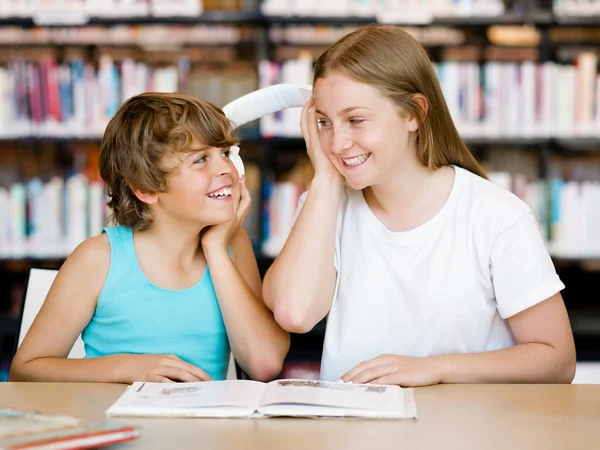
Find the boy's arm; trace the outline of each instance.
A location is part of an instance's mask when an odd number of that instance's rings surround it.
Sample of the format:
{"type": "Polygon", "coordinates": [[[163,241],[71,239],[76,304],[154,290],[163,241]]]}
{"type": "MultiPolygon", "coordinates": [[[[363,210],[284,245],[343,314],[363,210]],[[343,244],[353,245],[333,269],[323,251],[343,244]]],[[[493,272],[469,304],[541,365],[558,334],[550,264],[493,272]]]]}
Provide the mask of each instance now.
{"type": "Polygon", "coordinates": [[[270,381],[280,373],[284,359],[289,349],[290,341],[289,334],[276,323],[272,313],[263,302],[261,292],[262,288],[260,276],[254,252],[249,238],[244,230],[240,229],[231,241],[232,259],[224,248],[216,246],[205,248],[205,255],[208,263],[234,357],[241,367],[255,381],[270,381]]]}
{"type": "Polygon", "coordinates": [[[11,365],[10,374],[10,381],[53,381],[102,382],[164,381],[176,379],[187,381],[198,381],[209,378],[203,371],[182,361],[173,355],[117,355],[85,359],[67,359],[69,352],[80,333],[90,321],[94,313],[99,295],[103,288],[110,265],[110,247],[107,236],[101,235],[87,240],[80,244],[67,259],[59,271],[44,303],[17,352],[11,365]]]}

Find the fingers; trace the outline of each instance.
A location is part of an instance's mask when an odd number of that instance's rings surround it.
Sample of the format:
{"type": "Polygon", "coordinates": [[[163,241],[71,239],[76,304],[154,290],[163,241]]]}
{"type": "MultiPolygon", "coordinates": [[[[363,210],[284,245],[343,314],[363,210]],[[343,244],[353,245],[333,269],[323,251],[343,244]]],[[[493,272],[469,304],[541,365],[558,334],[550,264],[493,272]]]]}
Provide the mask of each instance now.
{"type": "Polygon", "coordinates": [[[195,378],[191,380],[177,378],[181,381],[209,381],[213,379],[204,371],[198,367],[192,364],[186,362],[174,355],[169,355],[168,360],[164,362],[166,367],[173,367],[190,375],[195,378]]]}
{"type": "Polygon", "coordinates": [[[307,113],[308,117],[307,127],[311,141],[316,140],[318,143],[318,132],[319,132],[314,97],[311,97],[313,106],[310,107],[307,113]]]}
{"type": "Polygon", "coordinates": [[[376,359],[371,360],[362,362],[353,368],[341,377],[341,381],[347,382],[351,381],[358,375],[364,371],[375,365],[376,359]]]}
{"type": "Polygon", "coordinates": [[[407,386],[411,386],[410,383],[403,382],[402,377],[402,373],[397,372],[395,373],[388,374],[379,378],[374,379],[370,384],[383,385],[394,385],[407,386]]]}
{"type": "Polygon", "coordinates": [[[390,364],[393,360],[395,356],[384,354],[373,359],[362,362],[353,368],[340,378],[345,382],[351,381],[361,373],[374,367],[390,364]]]}
{"type": "Polygon", "coordinates": [[[205,381],[198,377],[197,377],[188,371],[174,366],[162,366],[157,369],[157,375],[176,381],[189,382],[196,382],[205,381]]]}
{"type": "Polygon", "coordinates": [[[249,211],[251,203],[251,196],[247,188],[246,183],[246,179],[245,175],[241,177],[239,184],[240,184],[240,202],[238,208],[238,219],[242,224],[249,211]]]}
{"type": "Polygon", "coordinates": [[[183,361],[177,362],[177,368],[184,371],[187,373],[198,379],[192,381],[210,381],[212,378],[204,371],[198,367],[192,364],[183,361]]]}
{"type": "Polygon", "coordinates": [[[301,123],[300,123],[302,135],[305,140],[307,147],[311,147],[310,146],[317,131],[317,127],[315,107],[314,108],[315,102],[313,95],[308,100],[303,107],[301,114],[301,123]]]}
{"type": "Polygon", "coordinates": [[[362,384],[371,383],[375,380],[397,372],[399,368],[395,365],[382,365],[378,366],[371,367],[361,372],[352,378],[350,381],[355,384],[362,384]]]}
{"type": "Polygon", "coordinates": [[[238,182],[234,184],[232,191],[232,197],[233,199],[234,211],[238,210],[241,199],[241,180],[238,181],[238,182]]]}
{"type": "Polygon", "coordinates": [[[207,373],[198,367],[190,364],[188,364],[189,368],[188,369],[190,373],[201,381],[211,381],[212,379],[207,373]]]}
{"type": "Polygon", "coordinates": [[[157,378],[153,380],[152,379],[150,380],[154,382],[167,383],[172,383],[176,382],[172,380],[163,376],[158,376],[157,378]]]}

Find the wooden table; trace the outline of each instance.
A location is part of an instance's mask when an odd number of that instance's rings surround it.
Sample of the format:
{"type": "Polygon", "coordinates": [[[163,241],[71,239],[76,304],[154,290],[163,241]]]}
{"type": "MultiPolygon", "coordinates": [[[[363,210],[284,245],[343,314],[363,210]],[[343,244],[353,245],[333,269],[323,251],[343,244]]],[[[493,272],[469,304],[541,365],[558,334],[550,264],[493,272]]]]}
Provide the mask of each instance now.
{"type": "MultiPolygon", "coordinates": [[[[281,418],[259,419],[120,419],[120,421],[143,425],[142,437],[135,441],[119,446],[120,449],[228,449],[293,449],[314,450],[320,448],[331,450],[376,449],[494,450],[499,449],[555,450],[600,449],[600,385],[440,385],[414,389],[419,418],[415,420],[370,421],[327,419],[322,420],[281,418]]],[[[52,383],[0,383],[0,406],[11,406],[92,418],[103,418],[103,413],[123,391],[126,386],[115,384],[52,383]]]]}

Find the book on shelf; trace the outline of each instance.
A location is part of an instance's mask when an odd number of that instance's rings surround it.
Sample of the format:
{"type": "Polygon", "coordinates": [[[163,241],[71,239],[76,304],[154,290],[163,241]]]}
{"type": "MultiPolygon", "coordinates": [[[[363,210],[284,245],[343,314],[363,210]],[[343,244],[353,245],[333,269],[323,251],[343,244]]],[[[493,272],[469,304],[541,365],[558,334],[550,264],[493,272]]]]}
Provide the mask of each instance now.
{"type": "Polygon", "coordinates": [[[596,1],[566,0],[553,0],[553,12],[559,17],[581,17],[600,16],[600,2],[596,1]]]}
{"type": "Polygon", "coordinates": [[[0,408],[0,450],[26,450],[73,449],[96,448],[137,439],[141,433],[141,429],[137,426],[102,420],[96,421],[69,416],[6,408],[0,408]]]}
{"type": "Polygon", "coordinates": [[[358,384],[297,379],[284,379],[266,383],[248,380],[234,380],[199,382],[188,382],[173,384],[136,382],[126,388],[125,392],[106,410],[106,416],[164,417],[211,417],[215,418],[238,417],[264,418],[277,416],[314,418],[325,417],[344,417],[382,419],[417,419],[417,412],[413,389],[398,386],[358,384]]]}
{"type": "MultiPolygon", "coordinates": [[[[592,51],[578,51],[569,61],[537,61],[536,50],[525,48],[509,48],[491,47],[482,52],[479,48],[461,47],[443,49],[441,60],[433,63],[444,97],[457,128],[464,138],[600,138],[600,73],[598,69],[598,54],[592,51]]],[[[312,69],[313,61],[319,55],[303,49],[299,51],[299,57],[282,61],[260,61],[259,66],[259,83],[261,87],[279,83],[311,83],[313,75],[312,69]]],[[[297,110],[291,109],[280,113],[264,117],[260,119],[261,134],[266,137],[278,136],[301,137],[297,110]]]]}
{"type": "Polygon", "coordinates": [[[47,137],[100,138],[107,124],[124,101],[134,95],[145,92],[184,92],[211,102],[220,107],[237,98],[256,89],[257,81],[254,65],[250,62],[237,60],[232,47],[209,49],[189,47],[175,53],[171,51],[148,50],[136,52],[122,48],[99,48],[96,65],[75,52],[65,53],[61,63],[55,51],[47,51],[43,54],[31,53],[30,49],[24,49],[19,58],[10,59],[5,67],[0,64],[0,99],[4,106],[0,111],[0,138],[47,137]],[[208,61],[218,61],[227,63],[212,67],[208,61]]]}
{"type": "Polygon", "coordinates": [[[173,16],[182,17],[191,16],[195,17],[201,15],[204,9],[202,0],[25,0],[0,0],[0,17],[32,17],[37,24],[76,24],[87,23],[93,17],[111,18],[138,17],[152,16],[157,17],[173,16]]]}
{"type": "Polygon", "coordinates": [[[429,23],[437,18],[483,16],[490,17],[501,15],[505,11],[504,2],[500,0],[462,0],[458,2],[454,0],[420,0],[416,1],[392,0],[367,1],[363,0],[339,0],[328,2],[320,2],[316,0],[264,0],[261,5],[261,12],[267,16],[328,17],[343,17],[372,18],[377,21],[391,23],[429,23]]]}

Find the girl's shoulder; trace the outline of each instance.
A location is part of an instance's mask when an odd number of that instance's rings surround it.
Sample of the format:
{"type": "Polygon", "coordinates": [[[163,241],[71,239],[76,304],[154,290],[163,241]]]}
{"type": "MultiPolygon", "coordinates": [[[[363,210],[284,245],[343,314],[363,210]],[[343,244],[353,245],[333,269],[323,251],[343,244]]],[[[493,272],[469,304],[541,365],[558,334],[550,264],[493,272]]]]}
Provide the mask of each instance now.
{"type": "Polygon", "coordinates": [[[462,178],[462,186],[460,200],[461,209],[464,214],[470,216],[477,223],[486,223],[500,231],[507,228],[524,216],[533,212],[531,206],[518,196],[506,188],[488,179],[483,178],[464,169],[457,168],[457,175],[462,178]]]}

